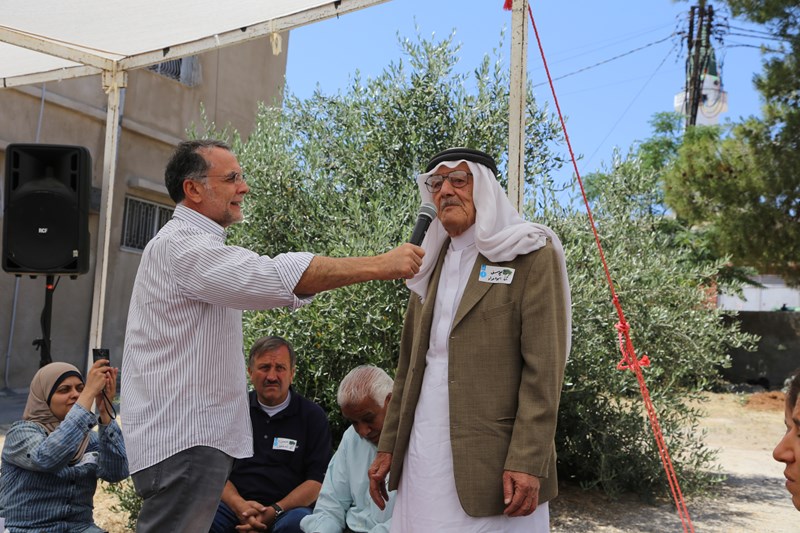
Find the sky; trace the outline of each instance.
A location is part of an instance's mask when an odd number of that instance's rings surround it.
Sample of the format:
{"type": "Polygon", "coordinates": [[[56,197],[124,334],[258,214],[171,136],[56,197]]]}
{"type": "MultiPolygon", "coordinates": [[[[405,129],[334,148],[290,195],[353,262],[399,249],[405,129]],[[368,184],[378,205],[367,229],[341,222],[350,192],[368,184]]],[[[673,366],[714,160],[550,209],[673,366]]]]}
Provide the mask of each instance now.
{"type": "MultiPolygon", "coordinates": [[[[552,77],[571,75],[554,83],[558,102],[567,119],[567,131],[575,153],[584,155],[578,166],[582,176],[611,160],[614,146],[626,153],[631,144],[651,136],[650,118],[659,111],[672,111],[674,95],[684,90],[686,43],[672,33],[687,29],[688,12],[693,3],[668,0],[532,0],[531,7],[552,77]]],[[[357,70],[364,79],[378,76],[389,63],[404,58],[397,37],[416,39],[416,34],[439,41],[455,31],[455,42],[461,44],[459,71],[471,72],[484,56],[499,46],[502,30],[507,29],[500,54],[507,69],[510,63],[511,33],[511,12],[503,10],[503,0],[391,0],[385,3],[292,30],[288,48],[287,83],[289,91],[302,98],[310,96],[318,86],[327,95],[346,90],[357,70]]],[[[753,75],[761,71],[762,55],[756,46],[762,42],[745,30],[764,30],[743,21],[727,18],[732,28],[723,45],[714,43],[724,88],[728,93],[728,111],[720,116],[722,122],[752,115],[760,116],[760,99],[752,84],[753,75]]],[[[535,36],[529,21],[528,76],[540,106],[546,101],[553,112],[555,108],[535,36]]],[[[556,176],[559,181],[573,180],[571,165],[556,176]]],[[[719,3],[715,19],[721,23],[726,14],[719,3]]]]}

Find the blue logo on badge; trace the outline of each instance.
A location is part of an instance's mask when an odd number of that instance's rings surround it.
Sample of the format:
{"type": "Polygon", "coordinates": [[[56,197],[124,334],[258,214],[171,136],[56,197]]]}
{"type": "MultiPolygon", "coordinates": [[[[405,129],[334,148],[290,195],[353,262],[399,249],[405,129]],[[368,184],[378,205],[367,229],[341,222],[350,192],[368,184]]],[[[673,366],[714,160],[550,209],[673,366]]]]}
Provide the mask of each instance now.
{"type": "Polygon", "coordinates": [[[482,265],[481,267],[481,271],[480,272],[479,277],[483,278],[486,277],[486,265],[482,265]]]}

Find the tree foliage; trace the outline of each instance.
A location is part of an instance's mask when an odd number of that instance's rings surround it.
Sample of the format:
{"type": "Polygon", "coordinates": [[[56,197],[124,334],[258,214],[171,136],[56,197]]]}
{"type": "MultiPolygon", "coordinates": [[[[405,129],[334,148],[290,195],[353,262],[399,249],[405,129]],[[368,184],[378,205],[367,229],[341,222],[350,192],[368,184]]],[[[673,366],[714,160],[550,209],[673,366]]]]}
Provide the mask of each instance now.
{"type": "MultiPolygon", "coordinates": [[[[357,75],[345,92],[334,95],[315,94],[304,102],[288,94],[281,109],[261,107],[255,130],[246,141],[231,136],[252,189],[246,201],[247,220],[232,230],[231,241],[267,255],[300,249],[335,256],[381,253],[408,238],[419,201],[413,178],[433,153],[451,146],[471,146],[492,153],[504,169],[506,157],[509,74],[496,58],[487,57],[470,73],[457,70],[458,50],[451,37],[439,42],[401,40],[408,61],[389,65],[379,77],[364,81],[357,75]]],[[[695,434],[698,412],[686,402],[715,381],[717,365],[726,363],[726,347],[746,341],[733,326],[724,326],[716,310],[705,302],[702,281],[712,276],[718,263],[692,264],[673,227],[676,223],[653,209],[654,174],[642,171],[640,161],[617,165],[597,190],[598,220],[608,255],[617,271],[614,282],[627,307],[636,340],[655,362],[646,372],[678,472],[688,477],[687,492],[707,484],[710,453],[695,434]]],[[[599,485],[611,492],[642,489],[664,493],[666,484],[632,374],[615,370],[618,357],[614,327],[615,320],[585,215],[560,207],[549,174],[560,165],[557,122],[528,95],[526,130],[527,217],[543,219],[563,235],[574,298],[574,345],[564,390],[557,444],[563,474],[587,485],[599,485]]],[[[393,372],[408,292],[401,282],[371,282],[318,295],[312,304],[293,312],[278,310],[245,314],[246,341],[268,334],[284,335],[296,345],[300,358],[295,384],[300,392],[324,406],[338,435],[345,429],[334,395],[342,376],[357,364],[373,363],[393,372]]]]}
{"type": "Polygon", "coordinates": [[[737,264],[755,267],[763,272],[780,274],[791,284],[800,285],[800,172],[800,94],[800,12],[794,0],[726,0],[733,14],[764,25],[774,36],[769,49],[765,48],[764,71],[753,79],[763,99],[763,118],[751,117],[725,127],[695,127],[688,130],[673,165],[665,175],[666,200],[679,216],[691,224],[705,227],[709,234],[709,241],[718,255],[728,255],[737,264]]]}
{"type": "MultiPolygon", "coordinates": [[[[318,92],[304,102],[289,94],[280,108],[261,106],[255,130],[245,142],[234,137],[235,148],[252,189],[246,200],[247,220],[232,231],[232,239],[238,244],[271,256],[287,251],[307,251],[330,256],[372,255],[384,252],[408,239],[418,211],[419,195],[414,179],[432,155],[451,146],[479,147],[503,162],[506,157],[509,75],[498,59],[486,57],[472,72],[458,71],[457,47],[451,37],[440,42],[400,40],[408,61],[389,65],[382,74],[366,82],[356,75],[346,93],[330,96],[318,92]]],[[[316,296],[314,303],[294,312],[277,310],[245,315],[246,343],[264,334],[284,335],[297,346],[300,354],[296,385],[302,393],[319,402],[331,416],[335,436],[345,429],[334,397],[339,382],[352,367],[369,362],[390,370],[396,366],[402,322],[408,293],[402,281],[360,284],[316,296]]],[[[558,134],[557,124],[531,100],[528,109],[526,173],[544,180],[561,161],[549,149],[558,134]]],[[[530,187],[544,188],[531,182],[530,187]]]]}
{"type": "Polygon", "coordinates": [[[732,136],[724,137],[720,127],[697,127],[689,130],[674,162],[664,174],[666,200],[679,217],[708,233],[708,243],[719,256],[729,255],[735,263],[754,267],[762,272],[781,274],[791,284],[800,284],[800,176],[796,171],[800,164],[800,154],[795,146],[790,148],[773,137],[765,123],[753,118],[732,128],[732,136]]]}
{"type": "Polygon", "coordinates": [[[755,76],[754,81],[765,100],[768,121],[772,113],[797,115],[800,107],[800,94],[796,93],[800,85],[800,12],[796,0],[722,0],[728,6],[734,16],[742,17],[754,23],[764,25],[765,29],[774,36],[769,45],[762,47],[765,54],[762,73],[755,76]]]}
{"type": "MultiPolygon", "coordinates": [[[[702,411],[702,393],[719,384],[718,368],[727,366],[729,348],[752,345],[753,337],[740,333],[738,324],[723,321],[724,313],[716,309],[713,293],[725,262],[701,256],[691,232],[668,214],[659,182],[659,162],[666,144],[656,138],[625,158],[616,157],[610,170],[593,174],[593,214],[615,290],[627,320],[638,356],[647,355],[652,363],[642,371],[683,491],[704,490],[719,479],[709,467],[715,452],[704,446],[698,424],[702,411]]],[[[614,325],[620,319],[610,301],[610,293],[595,242],[584,213],[565,211],[547,222],[563,237],[573,296],[573,348],[562,393],[557,445],[561,473],[587,486],[598,486],[611,495],[627,490],[652,495],[655,489],[665,487],[667,482],[634,373],[616,369],[622,358],[614,325]]]]}

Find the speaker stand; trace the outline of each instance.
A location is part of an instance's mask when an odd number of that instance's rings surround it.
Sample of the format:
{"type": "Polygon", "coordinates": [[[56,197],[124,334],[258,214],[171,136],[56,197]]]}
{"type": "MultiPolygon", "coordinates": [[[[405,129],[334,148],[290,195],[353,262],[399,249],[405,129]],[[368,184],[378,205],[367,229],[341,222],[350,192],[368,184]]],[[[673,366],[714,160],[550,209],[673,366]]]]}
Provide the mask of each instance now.
{"type": "Polygon", "coordinates": [[[40,352],[40,368],[52,362],[50,350],[51,341],[50,337],[52,313],[52,301],[55,288],[54,279],[54,275],[46,275],[46,281],[45,304],[41,318],[42,334],[43,338],[34,340],[33,344],[40,352]]]}

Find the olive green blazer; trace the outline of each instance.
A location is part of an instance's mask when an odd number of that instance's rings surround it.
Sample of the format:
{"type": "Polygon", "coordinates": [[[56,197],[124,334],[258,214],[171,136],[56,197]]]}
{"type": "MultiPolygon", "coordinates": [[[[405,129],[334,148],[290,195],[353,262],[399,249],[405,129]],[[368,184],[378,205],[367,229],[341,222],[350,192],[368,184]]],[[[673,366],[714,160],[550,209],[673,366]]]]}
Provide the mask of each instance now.
{"type": "MultiPolygon", "coordinates": [[[[557,495],[556,457],[554,442],[559,401],[566,357],[566,312],[559,261],[549,239],[546,247],[503,263],[492,263],[479,253],[457,310],[449,341],[449,367],[450,429],[456,489],[463,508],[468,515],[477,517],[503,514],[502,478],[503,470],[525,472],[541,478],[539,503],[550,500],[557,495]],[[478,282],[482,264],[515,269],[511,284],[478,282]]],[[[393,453],[390,474],[390,489],[398,488],[426,365],[425,358],[428,348],[437,289],[448,241],[442,249],[424,301],[412,293],[406,314],[394,387],[378,450],[393,453]]]]}

